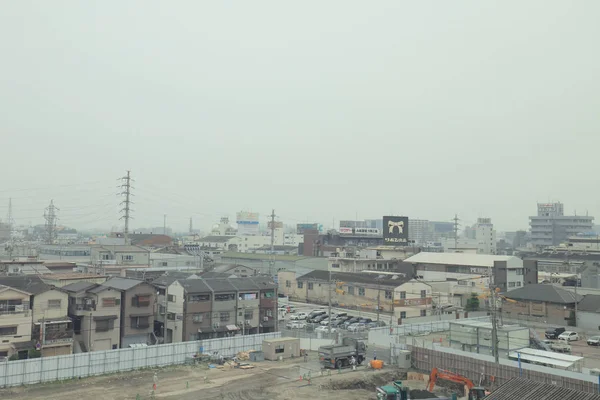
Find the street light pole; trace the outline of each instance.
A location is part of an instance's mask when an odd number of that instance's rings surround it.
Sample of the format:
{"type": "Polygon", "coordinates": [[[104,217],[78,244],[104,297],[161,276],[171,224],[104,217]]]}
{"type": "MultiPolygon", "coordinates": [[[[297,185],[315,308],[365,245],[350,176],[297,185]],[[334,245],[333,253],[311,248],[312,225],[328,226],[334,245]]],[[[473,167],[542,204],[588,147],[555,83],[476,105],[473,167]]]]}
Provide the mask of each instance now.
{"type": "Polygon", "coordinates": [[[328,289],[328,334],[331,335],[331,310],[332,306],[331,291],[331,269],[329,269],[328,289]]]}

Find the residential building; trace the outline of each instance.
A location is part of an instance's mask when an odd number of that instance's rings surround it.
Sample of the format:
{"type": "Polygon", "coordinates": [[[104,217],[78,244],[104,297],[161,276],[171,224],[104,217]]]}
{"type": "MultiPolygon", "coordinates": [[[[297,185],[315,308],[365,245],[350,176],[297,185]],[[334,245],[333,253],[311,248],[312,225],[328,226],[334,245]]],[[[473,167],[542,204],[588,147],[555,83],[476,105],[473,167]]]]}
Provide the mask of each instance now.
{"type": "Polygon", "coordinates": [[[197,276],[179,272],[170,272],[153,281],[151,284],[157,288],[157,298],[158,310],[155,322],[155,331],[157,336],[163,338],[163,343],[176,343],[188,340],[184,332],[185,298],[185,288],[182,282],[188,279],[198,279],[197,276]]]}
{"type": "Polygon", "coordinates": [[[502,313],[509,317],[528,319],[533,319],[551,325],[555,324],[560,325],[575,325],[575,304],[581,301],[584,297],[553,285],[543,284],[534,284],[505,293],[505,297],[512,300],[503,302],[502,309],[502,313]]]}
{"type": "Polygon", "coordinates": [[[112,288],[91,282],[80,281],[62,287],[63,291],[67,292],[69,296],[69,316],[73,322],[75,338],[79,343],[82,351],[101,351],[119,348],[121,319],[121,292],[112,288]]]}
{"type": "Polygon", "coordinates": [[[212,302],[211,323],[212,328],[218,337],[229,335],[233,335],[238,332],[237,319],[237,298],[238,292],[236,287],[227,279],[213,279],[207,282],[213,294],[212,302]]]}
{"type": "Polygon", "coordinates": [[[91,251],[91,263],[94,265],[109,265],[113,264],[120,265],[149,265],[150,259],[150,251],[142,247],[130,245],[115,245],[113,246],[92,246],[91,251]]]}
{"type": "MultiPolygon", "coordinates": [[[[152,344],[157,343],[153,333],[154,327],[156,294],[155,296],[156,288],[146,282],[141,280],[122,278],[111,278],[99,286],[113,289],[120,292],[121,313],[120,316],[120,348],[126,348],[133,344],[152,344]]],[[[101,288],[95,288],[96,292],[101,288]]]]}
{"type": "Polygon", "coordinates": [[[22,259],[13,260],[7,261],[0,261],[0,275],[12,276],[23,275],[35,275],[48,274],[52,272],[44,265],[44,261],[36,259],[24,258],[22,259]]]}
{"type": "Polygon", "coordinates": [[[0,361],[5,357],[15,357],[19,359],[25,359],[28,355],[28,351],[34,348],[31,337],[32,331],[32,316],[30,308],[30,293],[7,286],[0,285],[0,361]]]}
{"type": "Polygon", "coordinates": [[[243,265],[237,264],[223,264],[215,266],[212,272],[229,275],[233,275],[236,277],[244,278],[251,277],[257,275],[257,270],[243,265]]]}
{"type": "Polygon", "coordinates": [[[432,287],[425,283],[412,280],[404,274],[384,273],[380,274],[368,273],[331,273],[331,285],[329,271],[315,271],[300,275],[292,271],[281,271],[278,275],[279,292],[287,296],[292,300],[318,304],[329,304],[329,295],[333,305],[350,309],[376,311],[379,307],[380,311],[389,312],[394,311],[395,317],[400,319],[430,315],[432,310],[432,287]]]}
{"type": "MultiPolygon", "coordinates": [[[[253,334],[258,333],[260,322],[260,299],[259,288],[252,279],[233,278],[228,280],[237,290],[237,311],[236,324],[243,334],[253,334]]],[[[208,285],[214,286],[214,280],[210,280],[208,285]]]]}
{"type": "Polygon", "coordinates": [[[537,248],[541,248],[549,246],[557,246],[566,241],[568,237],[587,232],[593,231],[593,223],[594,217],[588,216],[564,216],[564,207],[562,203],[537,203],[537,216],[530,216],[531,245],[537,248]]]}
{"type": "Polygon", "coordinates": [[[228,217],[222,217],[219,223],[213,226],[211,232],[211,236],[235,236],[237,232],[235,228],[230,225],[228,217]]]}
{"type": "Polygon", "coordinates": [[[578,328],[588,331],[596,331],[600,330],[600,295],[592,294],[586,294],[577,306],[577,323],[578,328]]]}
{"type": "Polygon", "coordinates": [[[257,276],[250,279],[258,286],[260,299],[259,304],[259,333],[264,333],[277,332],[278,328],[277,301],[278,297],[277,284],[273,282],[273,280],[267,277],[261,276],[257,276]]]}
{"type": "Polygon", "coordinates": [[[537,283],[537,270],[533,271],[524,268],[523,260],[514,256],[489,255],[457,253],[437,253],[421,252],[405,260],[405,262],[413,264],[417,275],[422,279],[429,282],[442,282],[451,281],[456,282],[456,292],[462,286],[467,294],[474,292],[486,292],[492,285],[503,291],[509,291],[524,286],[525,282],[537,283]]]}
{"type": "Polygon", "coordinates": [[[288,255],[298,255],[298,246],[290,245],[277,245],[275,246],[265,245],[254,250],[255,253],[260,254],[267,254],[288,255]]]}
{"type": "Polygon", "coordinates": [[[219,326],[213,326],[212,318],[214,294],[212,290],[206,283],[204,279],[190,279],[179,281],[184,288],[183,323],[183,332],[182,336],[183,340],[188,341],[207,339],[219,336],[224,336],[229,332],[226,327],[224,329],[219,326]]]}
{"type": "MultiPolygon", "coordinates": [[[[31,339],[34,347],[41,351],[41,357],[72,354],[73,338],[73,331],[72,322],[68,316],[68,297],[67,293],[42,281],[39,276],[13,276],[11,277],[0,277],[0,285],[8,287],[29,294],[29,306],[31,313],[31,339]]],[[[25,300],[21,299],[23,310],[26,305],[25,300]]]]}
{"type": "Polygon", "coordinates": [[[151,268],[171,268],[176,269],[180,267],[195,267],[200,268],[200,264],[201,264],[199,256],[188,254],[172,254],[168,253],[152,252],[150,254],[150,258],[151,268]]]}

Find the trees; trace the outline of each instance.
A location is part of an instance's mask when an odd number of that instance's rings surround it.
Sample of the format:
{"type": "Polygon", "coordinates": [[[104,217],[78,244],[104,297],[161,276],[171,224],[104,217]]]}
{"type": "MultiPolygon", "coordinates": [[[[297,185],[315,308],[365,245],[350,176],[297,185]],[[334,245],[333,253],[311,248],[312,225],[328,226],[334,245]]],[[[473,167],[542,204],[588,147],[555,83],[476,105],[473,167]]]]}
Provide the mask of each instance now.
{"type": "Polygon", "coordinates": [[[476,311],[478,310],[480,305],[479,300],[477,293],[472,293],[470,298],[468,299],[466,303],[466,307],[465,307],[467,311],[476,311]]]}

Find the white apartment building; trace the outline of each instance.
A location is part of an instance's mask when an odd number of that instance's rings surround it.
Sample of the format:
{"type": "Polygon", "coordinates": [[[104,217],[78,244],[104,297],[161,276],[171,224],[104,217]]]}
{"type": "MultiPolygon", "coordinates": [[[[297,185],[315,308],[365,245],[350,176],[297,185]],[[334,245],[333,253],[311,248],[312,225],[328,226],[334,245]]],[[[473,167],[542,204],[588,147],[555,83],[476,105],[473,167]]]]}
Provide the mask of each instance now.
{"type": "Polygon", "coordinates": [[[476,239],[477,243],[477,254],[496,254],[497,250],[496,243],[496,232],[490,218],[478,218],[477,222],[475,226],[476,239]]]}

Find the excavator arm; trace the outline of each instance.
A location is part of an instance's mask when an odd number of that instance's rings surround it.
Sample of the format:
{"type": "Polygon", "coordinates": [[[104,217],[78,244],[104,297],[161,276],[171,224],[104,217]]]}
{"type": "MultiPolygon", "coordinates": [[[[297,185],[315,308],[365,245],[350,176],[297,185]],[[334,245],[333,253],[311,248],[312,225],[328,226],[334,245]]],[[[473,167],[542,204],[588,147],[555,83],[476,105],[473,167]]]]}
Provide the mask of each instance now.
{"type": "Polygon", "coordinates": [[[436,368],[433,368],[430,375],[428,386],[428,391],[433,392],[437,379],[441,379],[459,383],[466,386],[470,390],[475,386],[472,381],[465,377],[461,375],[453,373],[452,372],[436,368]]]}

